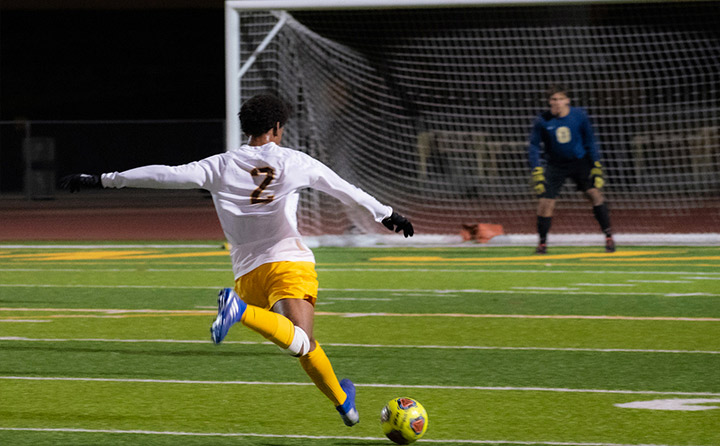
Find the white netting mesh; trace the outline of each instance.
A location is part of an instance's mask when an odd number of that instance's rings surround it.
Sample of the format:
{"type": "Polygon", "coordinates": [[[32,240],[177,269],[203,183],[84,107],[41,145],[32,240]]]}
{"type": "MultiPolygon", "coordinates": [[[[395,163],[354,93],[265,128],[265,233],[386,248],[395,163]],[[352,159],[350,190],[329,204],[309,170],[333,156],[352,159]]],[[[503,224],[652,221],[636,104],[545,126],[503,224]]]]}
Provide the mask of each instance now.
{"type": "MultiPolygon", "coordinates": [[[[457,233],[461,223],[489,222],[503,224],[507,232],[534,232],[535,199],[530,190],[526,151],[529,128],[535,115],[547,107],[542,94],[549,83],[560,82],[570,86],[573,103],[586,109],[593,120],[609,183],[605,191],[613,213],[613,226],[620,232],[716,232],[720,220],[720,38],[717,3],[706,3],[357,11],[292,11],[290,19],[241,80],[241,101],[259,92],[273,91],[292,103],[296,114],[286,130],[285,144],[307,152],[325,162],[345,178],[412,218],[420,232],[457,233]]],[[[301,200],[300,223],[305,234],[337,233],[352,230],[350,219],[335,216],[346,211],[337,201],[310,191],[301,200]]],[[[568,185],[559,199],[553,231],[588,232],[597,229],[587,202],[568,185]]],[[[240,12],[241,62],[247,59],[278,20],[275,12],[240,12]]],[[[379,230],[360,213],[359,230],[379,230]]]]}

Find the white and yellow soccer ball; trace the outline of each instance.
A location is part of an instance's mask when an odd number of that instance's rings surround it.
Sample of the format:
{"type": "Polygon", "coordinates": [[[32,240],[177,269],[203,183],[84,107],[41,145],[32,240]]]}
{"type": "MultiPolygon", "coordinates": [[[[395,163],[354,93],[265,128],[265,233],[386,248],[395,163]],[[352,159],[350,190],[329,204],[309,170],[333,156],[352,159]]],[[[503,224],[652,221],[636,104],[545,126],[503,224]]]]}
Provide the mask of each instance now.
{"type": "Polygon", "coordinates": [[[417,401],[411,398],[405,397],[399,397],[388,402],[381,412],[381,424],[384,434],[392,441],[398,444],[407,444],[412,443],[421,438],[426,432],[428,425],[428,417],[425,408],[417,401]]]}

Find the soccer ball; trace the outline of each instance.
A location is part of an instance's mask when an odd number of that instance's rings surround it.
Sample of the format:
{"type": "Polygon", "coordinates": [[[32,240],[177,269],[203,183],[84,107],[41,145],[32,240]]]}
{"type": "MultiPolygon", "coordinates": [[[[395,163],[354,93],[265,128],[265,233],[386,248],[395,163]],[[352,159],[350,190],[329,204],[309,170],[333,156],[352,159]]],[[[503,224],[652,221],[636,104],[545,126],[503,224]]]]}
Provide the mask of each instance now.
{"type": "Polygon", "coordinates": [[[428,424],[428,417],[425,408],[417,401],[413,399],[405,397],[399,397],[388,402],[381,412],[381,424],[384,434],[392,441],[398,444],[408,444],[414,442],[419,439],[425,434],[428,424]]]}

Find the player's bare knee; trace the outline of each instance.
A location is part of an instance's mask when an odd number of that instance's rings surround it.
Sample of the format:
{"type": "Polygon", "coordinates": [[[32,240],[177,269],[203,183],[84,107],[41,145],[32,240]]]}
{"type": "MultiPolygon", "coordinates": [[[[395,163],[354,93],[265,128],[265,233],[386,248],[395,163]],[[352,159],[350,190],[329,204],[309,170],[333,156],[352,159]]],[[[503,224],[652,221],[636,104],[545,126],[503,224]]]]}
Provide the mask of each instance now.
{"type": "Polygon", "coordinates": [[[555,204],[555,199],[540,198],[538,205],[537,214],[543,217],[550,217],[553,215],[555,204]]]}
{"type": "Polygon", "coordinates": [[[604,201],[602,193],[596,188],[591,188],[586,191],[585,194],[588,199],[592,204],[593,206],[597,206],[602,205],[604,201]]]}

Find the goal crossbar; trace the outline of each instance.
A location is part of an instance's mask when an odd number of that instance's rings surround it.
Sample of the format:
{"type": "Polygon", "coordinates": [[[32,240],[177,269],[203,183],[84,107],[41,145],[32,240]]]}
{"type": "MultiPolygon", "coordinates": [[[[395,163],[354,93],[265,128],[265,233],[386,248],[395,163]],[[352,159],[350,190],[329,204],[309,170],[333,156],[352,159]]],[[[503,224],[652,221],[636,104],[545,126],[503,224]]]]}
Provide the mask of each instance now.
{"type": "Polygon", "coordinates": [[[229,0],[225,2],[226,8],[230,8],[249,11],[254,10],[301,10],[324,9],[390,9],[413,8],[442,8],[496,6],[528,6],[535,5],[542,6],[553,5],[593,3],[591,4],[612,3],[657,3],[669,0],[229,0]]]}

